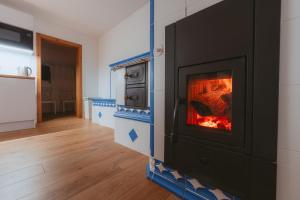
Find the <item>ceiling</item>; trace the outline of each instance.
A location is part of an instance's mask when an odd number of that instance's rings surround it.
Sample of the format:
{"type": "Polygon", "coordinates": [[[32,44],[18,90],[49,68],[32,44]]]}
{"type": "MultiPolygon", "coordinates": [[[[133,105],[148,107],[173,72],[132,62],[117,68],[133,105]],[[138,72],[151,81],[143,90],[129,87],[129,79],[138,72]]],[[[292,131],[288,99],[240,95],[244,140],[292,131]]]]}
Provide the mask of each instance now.
{"type": "Polygon", "coordinates": [[[150,0],[0,0],[1,3],[31,14],[38,17],[44,18],[48,20],[50,19],[59,25],[63,25],[79,32],[92,36],[99,36],[119,23],[128,16],[148,2],[150,0]]]}

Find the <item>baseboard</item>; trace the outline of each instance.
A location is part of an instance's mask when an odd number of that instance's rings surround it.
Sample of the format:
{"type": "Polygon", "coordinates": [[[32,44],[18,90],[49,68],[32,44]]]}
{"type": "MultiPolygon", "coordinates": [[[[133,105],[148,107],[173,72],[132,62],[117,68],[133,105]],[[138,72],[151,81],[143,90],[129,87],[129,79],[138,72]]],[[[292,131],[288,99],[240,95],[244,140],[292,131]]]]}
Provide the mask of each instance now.
{"type": "Polygon", "coordinates": [[[162,162],[156,161],[155,162],[153,171],[150,170],[150,166],[151,165],[147,164],[147,178],[164,188],[173,193],[180,198],[184,200],[241,200],[238,198],[221,191],[219,189],[203,185],[200,183],[189,177],[184,175],[180,175],[178,172],[167,167],[164,167],[162,162]],[[191,184],[191,182],[194,183],[195,184],[191,184]]]}
{"type": "Polygon", "coordinates": [[[30,120],[26,121],[14,122],[0,123],[0,133],[2,132],[6,132],[20,130],[26,129],[35,128],[35,120],[30,120]]]}

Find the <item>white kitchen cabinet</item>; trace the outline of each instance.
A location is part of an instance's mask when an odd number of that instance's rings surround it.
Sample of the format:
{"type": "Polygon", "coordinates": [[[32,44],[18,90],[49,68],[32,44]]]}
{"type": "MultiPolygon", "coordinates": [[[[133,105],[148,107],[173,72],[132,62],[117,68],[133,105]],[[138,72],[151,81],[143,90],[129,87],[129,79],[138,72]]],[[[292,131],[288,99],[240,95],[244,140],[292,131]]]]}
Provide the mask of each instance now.
{"type": "Polygon", "coordinates": [[[4,75],[0,75],[0,132],[3,132],[17,130],[26,129],[35,127],[36,115],[36,104],[35,83],[35,79],[31,77],[14,76],[4,75]]]}

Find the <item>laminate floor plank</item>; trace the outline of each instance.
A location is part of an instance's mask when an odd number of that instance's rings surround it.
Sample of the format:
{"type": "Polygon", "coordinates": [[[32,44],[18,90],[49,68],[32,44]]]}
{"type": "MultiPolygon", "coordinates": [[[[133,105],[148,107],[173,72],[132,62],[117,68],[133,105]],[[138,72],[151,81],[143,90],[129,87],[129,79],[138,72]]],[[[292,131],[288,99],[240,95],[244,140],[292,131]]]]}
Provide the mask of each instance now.
{"type": "Polygon", "coordinates": [[[178,199],[177,197],[150,181],[146,177],[146,165],[148,161],[148,157],[138,153],[118,144],[114,143],[114,135],[112,129],[96,125],[84,120],[72,117],[66,117],[68,118],[56,119],[39,124],[37,128],[28,130],[3,133],[0,134],[0,199],[9,200],[23,199],[24,200],[63,200],[67,199],[76,200],[107,200],[136,200],[174,200],[178,199]]]}

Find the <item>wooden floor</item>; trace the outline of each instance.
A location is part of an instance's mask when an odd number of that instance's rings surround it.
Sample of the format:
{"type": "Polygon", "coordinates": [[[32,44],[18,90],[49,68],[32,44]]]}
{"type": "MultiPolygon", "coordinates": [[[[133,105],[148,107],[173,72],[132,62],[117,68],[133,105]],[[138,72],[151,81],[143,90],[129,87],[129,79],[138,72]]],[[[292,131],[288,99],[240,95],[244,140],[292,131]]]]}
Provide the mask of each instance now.
{"type": "Polygon", "coordinates": [[[0,133],[0,199],[7,200],[15,199],[38,200],[46,200],[51,199],[55,200],[70,199],[75,200],[120,199],[124,200],[139,199],[143,200],[148,199],[157,200],[162,199],[178,199],[165,190],[150,181],[146,178],[145,169],[148,158],[113,142],[113,133],[111,129],[99,126],[86,121],[74,118],[65,118],[41,123],[38,128],[29,130],[6,133],[0,133]]]}

